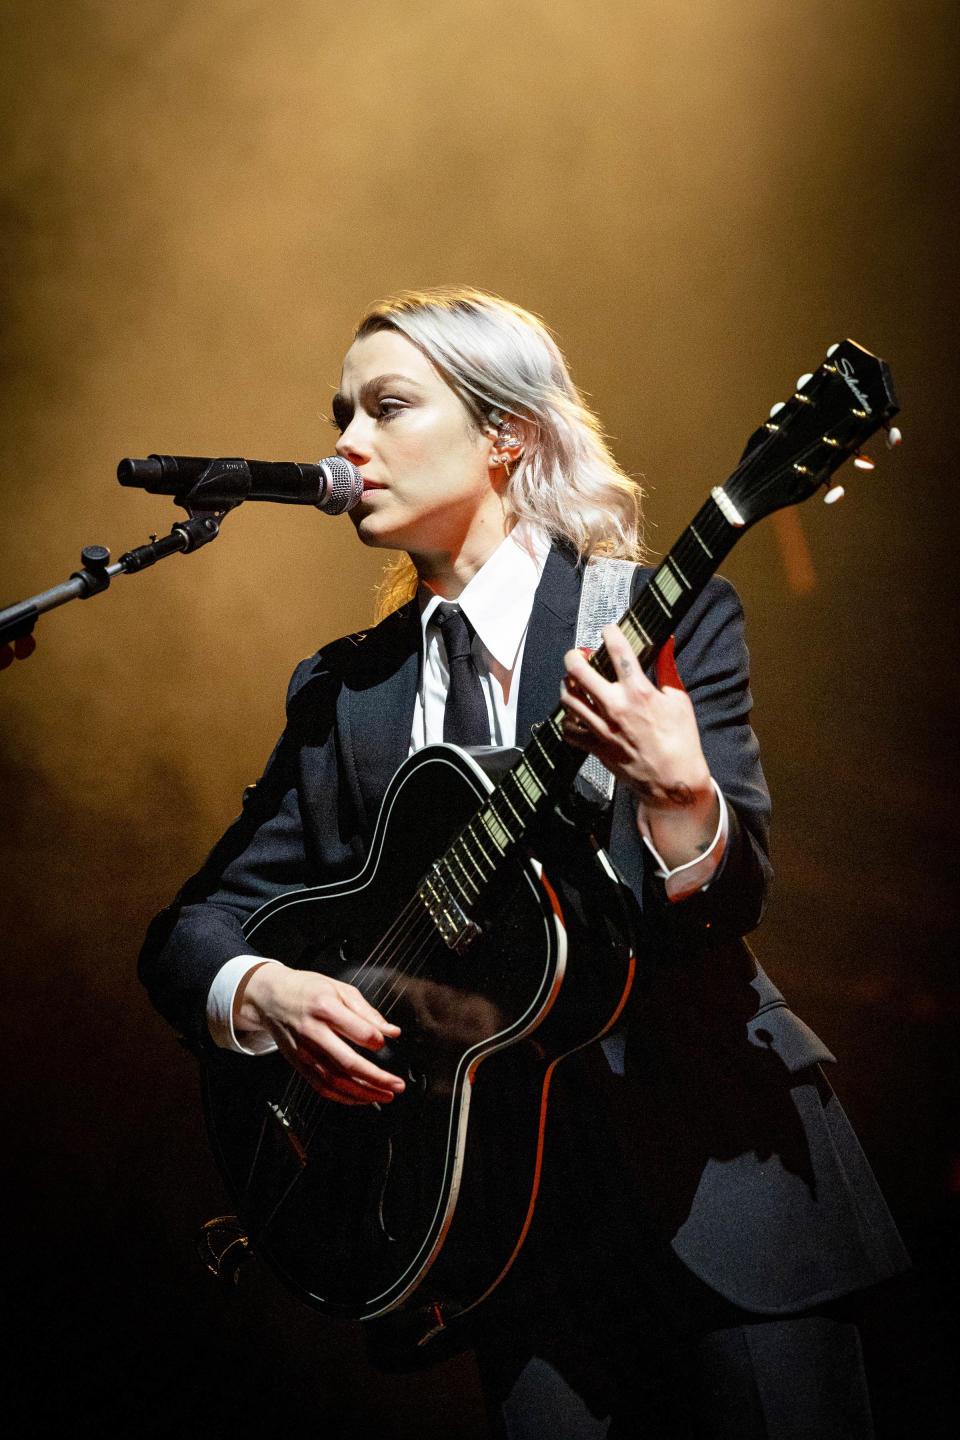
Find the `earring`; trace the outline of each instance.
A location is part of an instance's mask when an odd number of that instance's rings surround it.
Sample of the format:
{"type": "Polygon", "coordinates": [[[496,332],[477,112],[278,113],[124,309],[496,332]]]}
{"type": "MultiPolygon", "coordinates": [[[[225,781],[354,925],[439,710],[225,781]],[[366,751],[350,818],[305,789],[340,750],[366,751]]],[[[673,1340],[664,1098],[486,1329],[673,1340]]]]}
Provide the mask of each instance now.
{"type": "Polygon", "coordinates": [[[492,464],[509,469],[510,465],[520,459],[522,452],[522,439],[510,421],[505,419],[500,419],[496,430],[496,443],[500,448],[492,451],[490,459],[492,464]]]}

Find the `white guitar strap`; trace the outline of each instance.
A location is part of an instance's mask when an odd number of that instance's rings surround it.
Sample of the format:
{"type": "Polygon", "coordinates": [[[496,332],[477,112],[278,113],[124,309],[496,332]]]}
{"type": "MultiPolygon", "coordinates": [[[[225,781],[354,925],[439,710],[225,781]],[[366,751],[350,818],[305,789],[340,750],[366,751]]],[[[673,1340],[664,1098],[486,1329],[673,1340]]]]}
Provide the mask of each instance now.
{"type": "MultiPolygon", "coordinates": [[[[618,622],[630,605],[632,581],[637,567],[633,561],[593,555],[585,568],[577,621],[575,646],[593,652],[602,644],[601,632],[604,625],[618,622]]],[[[614,776],[594,755],[588,755],[578,775],[605,802],[613,797],[614,776]]]]}

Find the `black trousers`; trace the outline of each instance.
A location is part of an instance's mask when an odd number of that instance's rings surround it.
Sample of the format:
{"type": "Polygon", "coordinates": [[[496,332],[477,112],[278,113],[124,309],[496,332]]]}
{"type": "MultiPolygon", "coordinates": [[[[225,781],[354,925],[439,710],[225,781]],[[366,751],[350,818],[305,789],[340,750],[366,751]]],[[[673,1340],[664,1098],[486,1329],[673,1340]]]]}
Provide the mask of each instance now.
{"type": "MultiPolygon", "coordinates": [[[[774,1440],[871,1440],[873,1430],[860,1339],[852,1305],[841,1303],[797,1315],[770,1317],[747,1312],[715,1293],[688,1270],[617,1184],[605,1184],[605,1202],[571,1208],[571,1190],[557,1206],[547,1193],[516,1266],[478,1313],[473,1341],[493,1433],[500,1440],[774,1440]]],[[[586,1199],[585,1185],[575,1198],[586,1199]]]]}
{"type": "Polygon", "coordinates": [[[873,1431],[857,1326],[831,1315],[813,1314],[785,1319],[756,1319],[709,1331],[675,1346],[620,1345],[599,1357],[589,1341],[577,1347],[574,1339],[541,1346],[548,1356],[502,1345],[481,1346],[477,1356],[493,1434],[500,1440],[668,1440],[870,1440],[873,1431]]]}
{"type": "Polygon", "coordinates": [[[609,1110],[587,1094],[592,1131],[585,1122],[569,1133],[554,1129],[554,1173],[548,1163],[531,1233],[511,1273],[478,1312],[473,1339],[493,1434],[501,1440],[765,1440],[870,1440],[873,1432],[860,1340],[852,1309],[840,1304],[793,1316],[767,1317],[744,1311],[715,1293],[683,1266],[638,1201],[602,1122],[609,1110]]]}

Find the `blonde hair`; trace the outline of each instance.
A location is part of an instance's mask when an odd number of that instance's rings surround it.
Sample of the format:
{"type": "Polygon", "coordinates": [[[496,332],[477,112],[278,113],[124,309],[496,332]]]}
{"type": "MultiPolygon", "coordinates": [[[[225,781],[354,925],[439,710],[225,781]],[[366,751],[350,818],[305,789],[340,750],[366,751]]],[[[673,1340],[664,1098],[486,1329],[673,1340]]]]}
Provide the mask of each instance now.
{"type": "MultiPolygon", "coordinates": [[[[642,489],[616,463],[606,443],[600,423],[576,389],[556,342],[538,317],[498,297],[467,288],[447,287],[420,292],[406,292],[370,308],[356,329],[357,340],[382,329],[396,330],[419,347],[456,393],[479,429],[498,425],[502,419],[512,418],[523,440],[523,452],[509,476],[506,500],[516,521],[531,520],[555,538],[566,540],[581,557],[596,552],[637,560],[642,557],[641,511],[642,489]]],[[[416,574],[411,561],[404,556],[388,568],[378,594],[378,619],[415,594],[416,574]]]]}

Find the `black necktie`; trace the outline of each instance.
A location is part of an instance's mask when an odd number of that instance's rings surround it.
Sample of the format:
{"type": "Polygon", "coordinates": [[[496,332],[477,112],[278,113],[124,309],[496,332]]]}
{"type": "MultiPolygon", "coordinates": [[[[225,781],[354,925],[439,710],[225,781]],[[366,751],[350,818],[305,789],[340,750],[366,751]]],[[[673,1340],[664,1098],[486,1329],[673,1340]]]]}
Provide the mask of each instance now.
{"type": "Polygon", "coordinates": [[[473,629],[458,607],[444,603],[437,607],[436,620],[446,648],[450,679],[444,714],[443,741],[466,746],[488,745],[490,741],[489,719],[479,676],[471,652],[473,629]]]}

